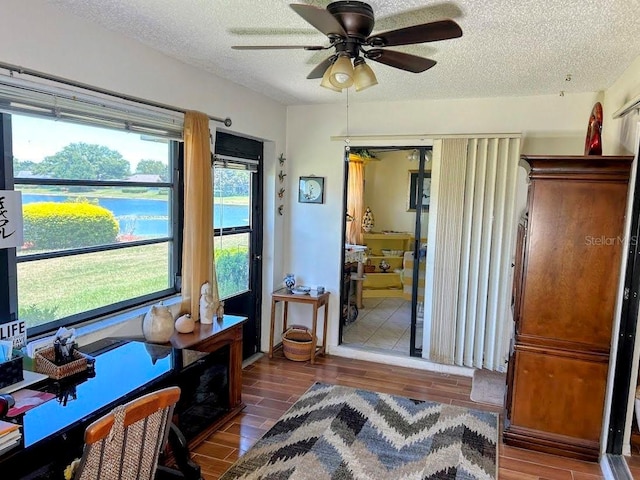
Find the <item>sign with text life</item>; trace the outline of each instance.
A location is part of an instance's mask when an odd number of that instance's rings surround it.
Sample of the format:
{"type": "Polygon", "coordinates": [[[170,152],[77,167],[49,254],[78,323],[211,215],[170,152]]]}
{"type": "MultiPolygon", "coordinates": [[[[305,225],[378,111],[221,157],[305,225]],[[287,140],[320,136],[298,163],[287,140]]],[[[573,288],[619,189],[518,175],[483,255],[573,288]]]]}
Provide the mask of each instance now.
{"type": "Polygon", "coordinates": [[[21,320],[0,324],[0,340],[13,341],[13,349],[20,349],[26,345],[27,333],[27,329],[25,321],[21,320]]]}

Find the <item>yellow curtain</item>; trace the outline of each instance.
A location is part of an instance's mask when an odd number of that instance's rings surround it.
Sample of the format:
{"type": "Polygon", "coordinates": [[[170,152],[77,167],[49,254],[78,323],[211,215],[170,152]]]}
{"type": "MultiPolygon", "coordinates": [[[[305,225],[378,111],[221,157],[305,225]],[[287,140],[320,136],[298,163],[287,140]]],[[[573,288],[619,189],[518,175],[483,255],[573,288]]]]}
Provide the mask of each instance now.
{"type": "Polygon", "coordinates": [[[360,159],[351,157],[349,162],[348,177],[347,204],[347,213],[352,220],[347,222],[347,243],[362,245],[363,241],[362,226],[362,219],[364,212],[364,162],[360,159]]]}
{"type": "Polygon", "coordinates": [[[215,309],[219,302],[219,298],[213,254],[213,209],[211,155],[209,121],[208,116],[199,112],[189,111],[185,113],[184,130],[184,145],[185,155],[183,252],[182,273],[182,299],[181,308],[182,312],[189,312],[194,320],[199,321],[199,304],[201,287],[206,282],[210,282],[215,309]]]}

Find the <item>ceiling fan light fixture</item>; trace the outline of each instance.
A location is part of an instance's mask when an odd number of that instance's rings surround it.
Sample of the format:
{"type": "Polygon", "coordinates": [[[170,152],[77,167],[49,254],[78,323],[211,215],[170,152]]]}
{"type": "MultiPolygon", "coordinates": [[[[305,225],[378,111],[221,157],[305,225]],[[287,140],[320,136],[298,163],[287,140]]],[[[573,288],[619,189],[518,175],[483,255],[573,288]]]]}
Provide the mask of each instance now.
{"type": "Polygon", "coordinates": [[[340,55],[331,68],[329,79],[331,83],[334,87],[342,89],[351,87],[353,84],[354,70],[348,55],[340,55]]]}
{"type": "Polygon", "coordinates": [[[354,62],[354,82],[356,93],[370,87],[378,84],[377,79],[373,71],[365,62],[360,56],[354,62]]]}
{"type": "Polygon", "coordinates": [[[330,79],[332,68],[333,65],[331,65],[326,69],[321,81],[320,86],[331,90],[336,92],[340,92],[343,90],[342,89],[335,86],[331,83],[330,79]]]}

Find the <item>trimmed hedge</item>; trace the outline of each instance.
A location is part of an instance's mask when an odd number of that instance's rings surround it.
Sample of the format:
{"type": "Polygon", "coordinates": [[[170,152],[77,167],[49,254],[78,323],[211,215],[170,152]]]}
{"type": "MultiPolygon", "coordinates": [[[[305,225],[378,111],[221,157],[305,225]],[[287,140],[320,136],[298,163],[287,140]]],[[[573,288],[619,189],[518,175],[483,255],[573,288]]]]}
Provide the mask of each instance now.
{"type": "Polygon", "coordinates": [[[46,202],[38,202],[25,205],[23,210],[24,216],[24,242],[32,243],[34,249],[60,249],[84,247],[105,244],[114,243],[119,230],[118,222],[112,212],[105,208],[94,204],[73,202],[66,203],[46,202]]]}
{"type": "Polygon", "coordinates": [[[220,298],[224,298],[230,295],[243,291],[247,288],[249,271],[248,257],[249,253],[247,247],[235,247],[228,249],[220,249],[215,252],[215,259],[216,275],[218,279],[219,293],[220,298]]]}

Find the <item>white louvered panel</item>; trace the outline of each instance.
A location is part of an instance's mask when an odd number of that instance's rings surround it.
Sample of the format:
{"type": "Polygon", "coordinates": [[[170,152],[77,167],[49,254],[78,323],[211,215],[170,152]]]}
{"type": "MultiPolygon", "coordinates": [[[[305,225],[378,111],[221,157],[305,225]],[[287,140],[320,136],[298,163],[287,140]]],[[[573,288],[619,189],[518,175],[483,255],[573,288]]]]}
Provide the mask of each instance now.
{"type": "Polygon", "coordinates": [[[508,357],[509,341],[512,329],[511,301],[512,281],[512,260],[514,256],[517,227],[516,196],[516,190],[518,171],[518,164],[520,156],[520,138],[513,138],[508,141],[506,151],[506,172],[504,192],[505,196],[504,205],[502,233],[500,237],[503,241],[501,255],[500,277],[501,281],[498,293],[496,316],[496,331],[492,338],[497,342],[492,347],[493,356],[485,360],[485,367],[494,370],[504,370],[508,357]]]}
{"type": "Polygon", "coordinates": [[[467,140],[459,138],[442,139],[441,164],[438,181],[438,195],[436,229],[434,238],[433,287],[430,306],[431,334],[429,358],[434,361],[447,364],[454,363],[456,324],[452,321],[457,315],[458,286],[459,282],[458,267],[460,260],[460,254],[462,227],[462,213],[464,209],[465,180],[467,140]]]}
{"type": "Polygon", "coordinates": [[[501,369],[504,363],[505,329],[509,329],[508,321],[509,295],[511,278],[510,273],[513,248],[515,221],[514,216],[515,190],[520,143],[518,138],[469,139],[465,211],[463,215],[463,231],[461,251],[460,285],[458,303],[455,364],[478,368],[501,369]]]}

